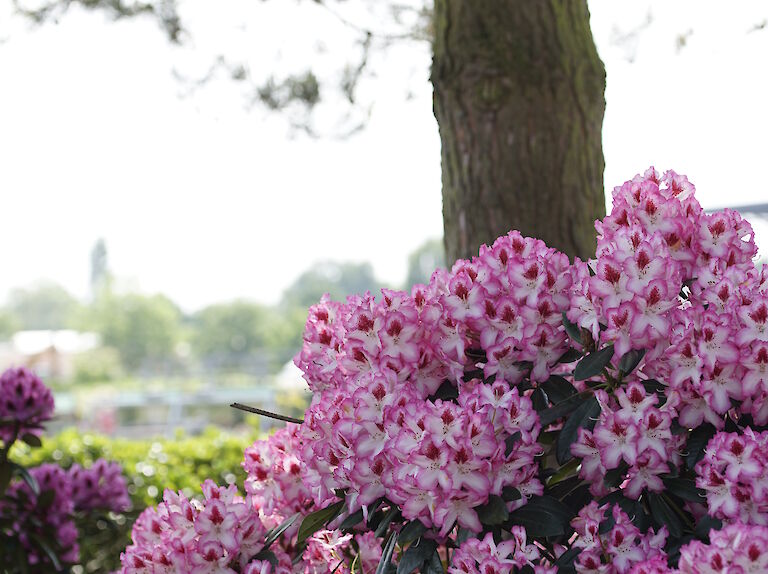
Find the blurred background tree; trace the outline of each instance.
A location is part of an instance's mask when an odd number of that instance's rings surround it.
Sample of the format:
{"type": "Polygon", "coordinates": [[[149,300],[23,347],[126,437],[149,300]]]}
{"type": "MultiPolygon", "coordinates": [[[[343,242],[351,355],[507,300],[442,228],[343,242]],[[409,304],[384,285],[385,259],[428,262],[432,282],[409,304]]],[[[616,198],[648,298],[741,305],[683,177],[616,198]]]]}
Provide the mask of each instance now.
{"type": "Polygon", "coordinates": [[[266,355],[270,330],[274,322],[271,320],[272,310],[262,305],[243,300],[208,306],[192,316],[193,333],[192,338],[192,347],[198,357],[211,369],[252,371],[270,360],[266,355]]]}
{"type": "MultiPolygon", "coordinates": [[[[442,0],[415,3],[317,0],[310,5],[324,8],[356,34],[356,49],[339,54],[339,58],[352,59],[338,76],[328,78],[311,66],[295,74],[274,70],[264,78],[252,75],[245,54],[221,53],[205,75],[190,83],[200,86],[223,72],[233,80],[251,85],[250,103],[259,102],[268,109],[285,111],[291,124],[314,136],[313,113],[331,82],[348,107],[337,134],[348,135],[364,127],[369,109],[361,98],[361,80],[376,75],[369,67],[370,54],[402,42],[431,42],[433,50],[432,82],[434,89],[434,109],[442,142],[444,242],[448,261],[471,256],[482,245],[513,228],[539,238],[570,255],[586,258],[594,253],[593,222],[604,215],[603,160],[601,133],[604,110],[605,71],[592,39],[586,0],[442,0]],[[367,11],[376,25],[359,24],[354,15],[367,11]]],[[[103,11],[116,19],[150,15],[156,19],[172,43],[184,43],[194,39],[175,0],[50,0],[30,2],[15,0],[17,11],[35,22],[57,21],[72,5],[103,11]]]]}
{"type": "Polygon", "coordinates": [[[445,251],[443,241],[439,239],[432,239],[424,243],[408,256],[407,276],[403,288],[408,291],[414,284],[427,284],[433,272],[438,268],[442,268],[446,266],[445,251]]]}
{"type": "Polygon", "coordinates": [[[80,302],[62,287],[52,282],[41,282],[26,288],[16,288],[10,292],[7,301],[7,313],[13,316],[16,328],[26,330],[38,330],[76,328],[82,319],[83,308],[80,302]]]}
{"type": "Polygon", "coordinates": [[[299,307],[306,309],[317,302],[323,294],[328,293],[333,300],[344,300],[347,295],[363,293],[370,290],[375,296],[383,285],[375,277],[371,263],[343,263],[328,261],[315,264],[304,272],[284,291],[281,301],[281,305],[286,308],[299,307]]]}
{"type": "Polygon", "coordinates": [[[117,350],[126,369],[133,372],[141,371],[159,373],[170,370],[176,363],[176,347],[181,340],[182,328],[182,313],[172,301],[163,295],[145,295],[137,293],[120,294],[111,292],[103,292],[90,308],[90,327],[101,336],[103,344],[117,350]]]}

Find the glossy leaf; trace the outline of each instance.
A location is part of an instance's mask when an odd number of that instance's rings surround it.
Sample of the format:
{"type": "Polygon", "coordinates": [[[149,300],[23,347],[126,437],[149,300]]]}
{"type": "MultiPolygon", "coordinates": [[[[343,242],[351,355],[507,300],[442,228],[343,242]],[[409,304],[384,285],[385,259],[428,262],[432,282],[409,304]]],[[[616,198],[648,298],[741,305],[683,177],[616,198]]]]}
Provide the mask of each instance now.
{"type": "Polygon", "coordinates": [[[374,532],[375,536],[378,537],[382,537],[389,527],[395,516],[399,514],[399,510],[396,506],[391,506],[386,512],[377,526],[374,532]]]}
{"type": "Polygon", "coordinates": [[[683,533],[683,527],[680,519],[676,513],[669,505],[665,499],[661,495],[654,493],[649,493],[648,498],[651,514],[658,528],[666,525],[671,536],[678,539],[683,533]]]}
{"type": "Polygon", "coordinates": [[[577,389],[567,380],[563,377],[558,375],[551,375],[549,379],[540,384],[553,404],[557,404],[578,393],[577,389]]]}
{"type": "Polygon", "coordinates": [[[694,480],[682,478],[665,478],[663,481],[666,488],[670,493],[684,500],[700,503],[706,503],[705,491],[696,487],[694,480]]]}
{"type": "Polygon", "coordinates": [[[575,474],[581,462],[579,459],[573,458],[563,465],[551,476],[546,481],[547,486],[550,487],[563,481],[575,474]]]}
{"type": "Polygon", "coordinates": [[[704,450],[708,442],[714,435],[716,431],[714,426],[707,423],[696,427],[689,435],[685,450],[688,452],[685,456],[686,465],[689,469],[693,469],[696,464],[704,455],[704,450]]]}
{"type": "Polygon", "coordinates": [[[571,396],[552,407],[539,413],[540,423],[545,427],[563,417],[574,411],[594,395],[592,391],[585,391],[571,396]]]}
{"type": "Polygon", "coordinates": [[[385,574],[389,569],[391,562],[397,539],[397,536],[395,532],[391,532],[384,547],[381,558],[376,570],[375,574],[385,574]]]}
{"type": "Polygon", "coordinates": [[[418,520],[413,520],[405,525],[400,531],[398,537],[398,544],[404,546],[418,539],[428,529],[418,520]]]}
{"type": "Polygon", "coordinates": [[[595,397],[591,396],[584,402],[568,417],[561,430],[557,440],[556,451],[556,456],[558,463],[562,465],[572,458],[570,447],[578,439],[578,429],[583,427],[590,430],[595,427],[596,420],[601,410],[599,403],[595,397]]]}
{"type": "Polygon", "coordinates": [[[587,355],[576,365],[574,372],[574,378],[577,380],[585,380],[596,375],[601,373],[604,368],[609,364],[614,354],[614,349],[613,345],[609,345],[601,349],[587,355]]]}
{"type": "Polygon", "coordinates": [[[485,525],[496,525],[504,523],[507,519],[509,515],[505,502],[502,497],[495,495],[490,495],[488,503],[475,509],[481,523],[485,525]]]}
{"type": "Polygon", "coordinates": [[[344,531],[349,530],[353,528],[358,524],[362,522],[364,517],[362,508],[345,518],[340,525],[339,529],[344,531]]]}
{"type": "Polygon", "coordinates": [[[344,507],[345,501],[341,500],[323,509],[314,512],[306,516],[299,527],[297,541],[298,545],[305,541],[316,532],[323,528],[340,514],[344,507]]]}
{"type": "Polygon", "coordinates": [[[567,334],[575,343],[581,344],[581,331],[579,327],[574,323],[569,320],[565,312],[562,312],[562,318],[563,324],[567,334]]]}
{"type": "Polygon", "coordinates": [[[415,570],[421,572],[424,564],[429,561],[436,550],[437,546],[436,541],[422,538],[418,542],[411,544],[408,548],[402,555],[399,560],[397,568],[397,574],[410,574],[415,570]]]}
{"type": "Polygon", "coordinates": [[[530,397],[533,404],[534,409],[538,412],[543,410],[547,408],[548,404],[548,396],[541,387],[538,387],[531,393],[530,397]]]}
{"type": "Polygon", "coordinates": [[[511,486],[505,486],[502,490],[502,499],[507,502],[518,500],[522,499],[522,495],[518,489],[511,486]]]}
{"type": "Polygon", "coordinates": [[[267,533],[264,546],[265,549],[269,548],[278,538],[300,518],[300,513],[297,513],[286,519],[279,525],[267,533]]]}
{"type": "Polygon", "coordinates": [[[630,350],[622,356],[619,362],[619,370],[622,376],[625,376],[631,373],[638,365],[645,355],[646,351],[644,348],[639,350],[630,350]]]}
{"type": "Polygon", "coordinates": [[[550,496],[531,497],[526,505],[510,513],[508,524],[524,526],[529,537],[543,537],[564,535],[570,531],[570,521],[574,516],[570,509],[561,502],[550,496]]]}

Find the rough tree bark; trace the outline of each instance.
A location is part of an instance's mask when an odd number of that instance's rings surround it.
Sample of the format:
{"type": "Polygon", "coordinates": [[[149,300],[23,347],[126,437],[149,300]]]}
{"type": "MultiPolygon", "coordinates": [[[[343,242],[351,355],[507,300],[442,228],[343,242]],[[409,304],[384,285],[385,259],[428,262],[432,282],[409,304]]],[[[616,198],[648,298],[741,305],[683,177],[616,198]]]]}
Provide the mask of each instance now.
{"type": "Polygon", "coordinates": [[[434,109],[442,142],[443,211],[447,262],[477,254],[478,247],[513,229],[540,239],[571,256],[593,257],[596,243],[593,222],[605,214],[601,133],[604,110],[605,72],[592,38],[586,0],[435,0],[433,65],[434,109]]]}

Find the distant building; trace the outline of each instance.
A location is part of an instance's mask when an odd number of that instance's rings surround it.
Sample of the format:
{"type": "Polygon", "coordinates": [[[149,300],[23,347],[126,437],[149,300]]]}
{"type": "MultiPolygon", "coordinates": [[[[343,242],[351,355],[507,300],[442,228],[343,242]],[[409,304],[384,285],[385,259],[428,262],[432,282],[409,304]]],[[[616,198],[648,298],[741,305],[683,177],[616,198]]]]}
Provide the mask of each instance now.
{"type": "Polygon", "coordinates": [[[25,366],[32,369],[41,377],[45,379],[69,380],[75,375],[75,358],[80,354],[96,348],[100,345],[100,339],[97,333],[81,332],[70,330],[32,330],[16,332],[8,342],[0,343],[0,369],[5,369],[12,366],[25,366]]]}

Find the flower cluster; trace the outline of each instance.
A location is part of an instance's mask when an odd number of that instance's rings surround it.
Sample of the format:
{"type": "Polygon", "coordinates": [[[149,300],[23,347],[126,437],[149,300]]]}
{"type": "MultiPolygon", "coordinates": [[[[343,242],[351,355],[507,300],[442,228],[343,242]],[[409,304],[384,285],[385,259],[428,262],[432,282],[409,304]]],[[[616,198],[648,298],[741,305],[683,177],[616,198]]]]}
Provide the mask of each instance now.
{"type": "Polygon", "coordinates": [[[608,381],[611,392],[597,391],[602,413],[594,433],[582,428],[571,452],[582,459],[581,475],[590,481],[593,494],[606,494],[614,486],[603,483],[604,472],[621,467],[628,469],[618,482],[628,497],[637,498],[643,490],[660,493],[664,488],[661,477],[680,465],[686,433],[673,433],[673,425],[688,430],[707,422],[721,430],[732,408],[734,416],[749,415],[759,424],[768,423],[768,310],[765,268],[758,273],[752,260],[757,251],[750,225],[732,210],[706,215],[693,196],[694,188],[685,177],[669,171],[662,176],[653,168],[614,190],[612,213],[596,225],[599,233],[596,261],[575,263],[575,290],[567,317],[582,330],[579,342],[596,348],[612,343],[616,360],[630,351],[643,351],[633,380],[622,386],[621,379],[608,381]],[[659,388],[648,394],[641,382],[659,388]]]}
{"type": "Polygon", "coordinates": [[[693,541],[681,548],[678,569],[669,568],[665,559],[657,556],[635,566],[630,574],[707,574],[717,572],[759,573],[768,571],[768,553],[764,552],[768,545],[768,528],[761,526],[752,526],[736,523],[725,526],[722,530],[711,532],[709,544],[699,541],[693,541]]]}
{"type": "Polygon", "coordinates": [[[598,232],[597,259],[591,265],[577,260],[574,265],[575,278],[568,318],[591,334],[593,338],[613,341],[618,357],[634,348],[653,349],[657,343],[667,337],[670,325],[669,312],[678,306],[678,294],[685,278],[691,277],[690,271],[696,260],[695,226],[703,211],[693,196],[694,187],[685,178],[670,171],[662,176],[651,167],[643,176],[638,176],[613,190],[613,209],[607,217],[595,224],[598,232]],[[600,325],[605,325],[605,331],[601,333],[600,325]]]}
{"type": "MultiPolygon", "coordinates": [[[[513,232],[485,248],[471,261],[458,261],[449,272],[437,270],[428,285],[416,285],[410,294],[385,289],[379,302],[369,295],[350,297],[345,304],[323,300],[310,310],[302,351],[296,361],[315,394],[301,431],[303,460],[307,463],[305,479],[318,505],[330,503],[338,490],[346,490],[350,513],[384,496],[400,505],[405,517],[417,518],[429,527],[437,523],[444,534],[456,523],[479,532],[480,525],[473,510],[509,485],[528,495],[541,492],[534,459],[539,426],[529,398],[515,389],[524,378],[544,382],[568,346],[560,315],[568,308],[570,280],[568,257],[545,246],[543,242],[513,232]],[[522,438],[513,448],[505,448],[507,439],[519,432],[522,438]],[[498,383],[490,388],[475,382],[481,379],[498,383]]],[[[510,510],[524,501],[509,504],[510,510]]]]}
{"type": "Polygon", "coordinates": [[[452,566],[448,570],[449,574],[462,574],[511,573],[515,568],[519,570],[526,566],[532,566],[537,574],[549,571],[535,562],[540,558],[541,552],[534,544],[528,544],[525,529],[516,525],[512,530],[512,537],[497,544],[494,540],[492,533],[487,533],[483,539],[471,538],[462,543],[453,556],[452,566]]]}
{"type": "Polygon", "coordinates": [[[581,458],[580,475],[590,482],[592,495],[601,496],[607,494],[612,488],[603,481],[607,471],[626,465],[626,479],[620,484],[626,497],[636,500],[645,489],[651,492],[660,492],[665,489],[660,476],[670,472],[670,465],[677,466],[681,463],[680,451],[686,437],[680,434],[673,435],[671,428],[674,413],[664,406],[658,407],[659,397],[654,393],[648,393],[643,385],[638,382],[631,382],[624,388],[619,388],[610,396],[603,390],[597,390],[596,395],[601,407],[600,417],[593,431],[583,428],[579,428],[579,438],[571,447],[571,453],[581,458]]]}
{"type": "Polygon", "coordinates": [[[646,560],[653,560],[657,558],[666,558],[663,548],[668,534],[664,526],[657,533],[650,529],[644,534],[632,522],[628,516],[619,506],[599,505],[594,501],[582,509],[572,523],[578,535],[573,546],[582,550],[577,558],[576,569],[579,573],[623,574],[631,571],[633,566],[646,560]],[[610,528],[602,528],[607,523],[606,515],[610,516],[610,528]]]}
{"type": "Polygon", "coordinates": [[[696,465],[697,479],[696,484],[706,492],[706,498],[709,514],[717,518],[749,524],[768,525],[768,432],[756,433],[747,427],[743,434],[719,432],[708,442],[704,458],[696,465]]]}
{"type": "MultiPolygon", "coordinates": [[[[529,398],[519,394],[517,389],[500,380],[488,386],[473,380],[459,385],[458,403],[440,399],[429,400],[419,396],[411,386],[399,388],[395,379],[371,376],[368,383],[357,388],[352,397],[342,398],[336,403],[313,402],[302,429],[304,440],[302,457],[307,463],[306,482],[318,492],[318,504],[331,497],[336,488],[346,489],[350,513],[360,507],[366,508],[383,496],[400,507],[405,519],[419,519],[426,527],[436,526],[444,536],[455,524],[480,532],[481,527],[474,508],[485,503],[490,495],[501,495],[505,487],[514,487],[524,494],[540,494],[542,486],[537,477],[534,457],[541,450],[536,442],[540,426],[529,398]],[[514,434],[519,439],[507,442],[514,434]]],[[[521,500],[509,503],[510,509],[522,504],[521,500]]]]}
{"type": "Polygon", "coordinates": [[[131,507],[125,479],[122,474],[122,468],[118,463],[98,458],[91,467],[86,469],[77,464],[73,465],[68,472],[70,487],[70,495],[77,510],[87,510],[100,509],[121,512],[131,507]]]}
{"type": "Polygon", "coordinates": [[[54,464],[46,464],[29,469],[30,480],[14,480],[9,486],[0,505],[0,518],[13,516],[12,527],[22,544],[31,564],[50,564],[48,554],[33,542],[37,540],[53,540],[62,551],[58,557],[63,563],[75,563],[79,555],[77,539],[78,533],[75,523],[76,513],[94,510],[121,512],[130,506],[126,484],[119,465],[98,459],[89,470],[76,466],[67,471],[54,464]]]}
{"type": "Polygon", "coordinates": [[[43,423],[51,418],[54,408],[54,402],[52,393],[33,372],[23,367],[7,369],[0,377],[0,439],[5,443],[13,442],[17,438],[27,433],[39,435],[43,423]]]}
{"type": "Polygon", "coordinates": [[[205,497],[202,502],[187,499],[181,492],[176,493],[166,490],[163,502],[156,508],[147,508],[139,517],[134,525],[132,536],[133,544],[129,546],[121,557],[124,574],[156,572],[188,572],[194,574],[220,574],[237,572],[231,567],[244,568],[263,547],[266,529],[256,513],[252,512],[250,502],[240,497],[235,486],[219,487],[208,479],[202,486],[205,497]]]}
{"type": "MultiPolygon", "coordinates": [[[[303,482],[301,474],[303,464],[298,457],[300,451],[299,436],[299,426],[289,425],[271,435],[268,439],[257,441],[245,450],[242,466],[248,475],[245,484],[245,490],[250,495],[254,510],[259,511],[262,521],[270,528],[276,526],[285,519],[296,513],[305,515],[313,508],[314,504],[309,491],[303,482]]],[[[288,536],[295,534],[298,524],[288,532],[288,536]]]]}
{"type": "Polygon", "coordinates": [[[75,563],[79,557],[78,534],[74,521],[75,506],[71,494],[71,481],[66,471],[54,464],[45,464],[28,470],[36,487],[36,492],[27,481],[17,480],[10,484],[0,505],[0,517],[13,516],[14,522],[11,528],[15,531],[27,555],[29,562],[36,565],[51,564],[48,555],[34,543],[37,539],[54,540],[61,551],[57,558],[63,562],[75,563]]]}
{"type": "Polygon", "coordinates": [[[517,383],[530,373],[532,381],[546,380],[552,367],[567,349],[566,336],[561,324],[561,313],[568,309],[571,284],[570,264],[567,256],[545,245],[542,241],[525,237],[514,231],[497,239],[491,247],[484,246],[472,261],[458,260],[450,271],[436,270],[429,285],[415,285],[411,293],[383,290],[383,300],[377,303],[370,294],[350,297],[346,303],[333,302],[325,298],[310,310],[304,336],[304,345],[296,360],[312,390],[321,391],[329,387],[346,387],[365,374],[393,374],[399,383],[416,387],[419,395],[428,396],[447,378],[455,382],[462,378],[466,367],[482,366],[485,376],[495,375],[511,383],[517,383]],[[473,351],[482,353],[482,359],[477,359],[473,351]]]}

